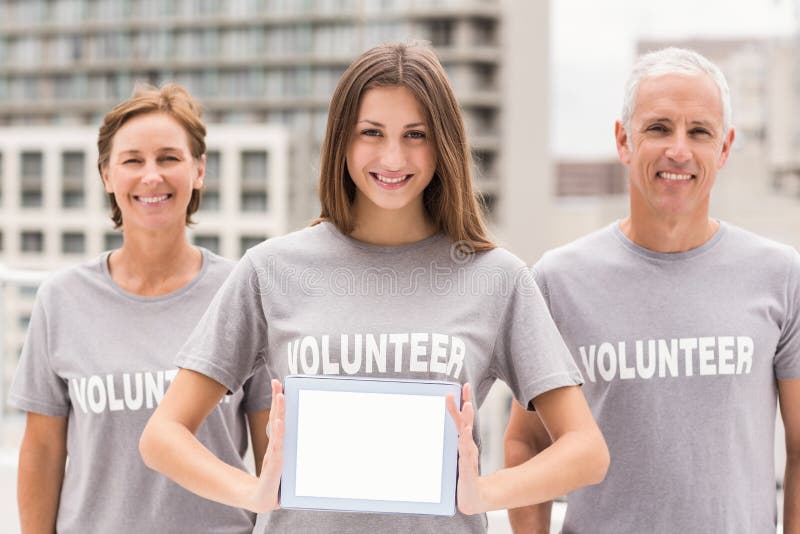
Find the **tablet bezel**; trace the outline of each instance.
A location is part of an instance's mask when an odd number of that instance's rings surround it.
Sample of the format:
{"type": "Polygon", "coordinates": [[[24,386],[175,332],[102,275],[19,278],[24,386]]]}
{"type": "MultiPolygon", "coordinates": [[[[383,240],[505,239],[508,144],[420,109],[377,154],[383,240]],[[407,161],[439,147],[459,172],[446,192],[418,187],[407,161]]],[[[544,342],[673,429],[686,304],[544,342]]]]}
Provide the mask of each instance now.
{"type": "Polygon", "coordinates": [[[445,409],[442,468],[441,500],[437,503],[406,501],[391,501],[362,499],[296,496],[298,408],[300,390],[332,391],[437,396],[444,397],[448,392],[454,395],[456,403],[460,406],[461,384],[441,381],[381,378],[304,375],[290,375],[285,378],[284,391],[286,402],[286,412],[283,465],[280,493],[280,504],[282,508],[356,512],[454,516],[456,508],[456,499],[458,436],[455,424],[445,409]]]}

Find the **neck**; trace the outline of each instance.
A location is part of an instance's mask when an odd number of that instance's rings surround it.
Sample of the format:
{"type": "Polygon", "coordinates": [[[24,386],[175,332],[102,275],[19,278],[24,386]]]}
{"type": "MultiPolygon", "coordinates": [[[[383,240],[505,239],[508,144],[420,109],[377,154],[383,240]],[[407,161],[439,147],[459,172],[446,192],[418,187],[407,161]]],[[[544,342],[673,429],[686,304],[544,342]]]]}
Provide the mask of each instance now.
{"type": "Polygon", "coordinates": [[[620,222],[620,227],[623,233],[634,243],[649,250],[660,253],[671,253],[684,252],[698,247],[709,241],[719,227],[719,223],[708,216],[708,210],[688,216],[658,217],[651,213],[642,214],[632,209],[630,216],[620,222]]]}
{"type": "Polygon", "coordinates": [[[158,296],[174,292],[188,283],[195,277],[202,267],[202,255],[198,249],[189,244],[185,234],[185,229],[181,227],[179,231],[171,232],[162,230],[154,231],[124,231],[124,239],[122,248],[112,253],[108,261],[110,273],[115,282],[128,292],[144,296],[158,296]]]}
{"type": "Polygon", "coordinates": [[[435,234],[437,229],[425,211],[422,203],[397,210],[388,210],[380,208],[366,201],[360,202],[357,196],[353,204],[353,211],[355,222],[351,237],[365,243],[384,246],[397,246],[417,242],[435,234]]]}

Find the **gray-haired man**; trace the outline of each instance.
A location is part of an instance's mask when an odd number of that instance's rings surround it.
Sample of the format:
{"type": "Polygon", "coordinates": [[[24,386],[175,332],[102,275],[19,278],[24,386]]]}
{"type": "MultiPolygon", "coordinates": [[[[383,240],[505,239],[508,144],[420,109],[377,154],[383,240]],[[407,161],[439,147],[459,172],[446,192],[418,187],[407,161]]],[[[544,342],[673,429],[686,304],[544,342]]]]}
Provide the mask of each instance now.
{"type": "MultiPolygon", "coordinates": [[[[719,69],[694,51],[669,48],[640,57],[629,79],[621,121],[615,125],[619,160],[630,169],[630,216],[544,256],[534,270],[553,317],[585,377],[584,392],[608,444],[612,461],[604,483],[570,494],[563,533],[689,533],[775,533],[776,515],[773,445],[776,398],[780,403],[787,436],[784,532],[800,532],[800,310],[800,258],[796,251],[709,217],[709,196],[718,171],[725,165],[734,137],[727,84],[719,69]]],[[[515,406],[506,435],[506,463],[514,466],[544,448],[548,435],[537,417],[515,406]]],[[[511,511],[514,532],[548,532],[549,505],[511,511]]]]}

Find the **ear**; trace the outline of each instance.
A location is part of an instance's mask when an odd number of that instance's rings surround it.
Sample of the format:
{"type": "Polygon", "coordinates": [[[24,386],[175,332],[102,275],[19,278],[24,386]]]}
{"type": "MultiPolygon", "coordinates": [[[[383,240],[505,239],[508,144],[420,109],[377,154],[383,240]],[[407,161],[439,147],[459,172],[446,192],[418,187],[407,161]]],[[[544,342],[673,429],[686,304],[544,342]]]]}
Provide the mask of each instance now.
{"type": "Polygon", "coordinates": [[[108,175],[108,168],[108,166],[101,167],[101,178],[103,182],[104,188],[107,193],[113,193],[113,189],[110,184],[110,181],[108,175]]]}
{"type": "Polygon", "coordinates": [[[628,135],[620,120],[615,121],[615,130],[614,128],[616,145],[618,154],[618,158],[621,163],[628,165],[631,159],[631,152],[628,145],[628,135]]]}
{"type": "Polygon", "coordinates": [[[731,148],[735,138],[735,133],[734,128],[730,128],[723,142],[721,153],[719,159],[717,168],[720,169],[724,166],[727,160],[730,153],[731,148]]]}
{"type": "Polygon", "coordinates": [[[207,159],[204,153],[197,162],[196,167],[196,172],[192,185],[193,189],[202,189],[204,182],[206,167],[206,163],[207,159]]]}

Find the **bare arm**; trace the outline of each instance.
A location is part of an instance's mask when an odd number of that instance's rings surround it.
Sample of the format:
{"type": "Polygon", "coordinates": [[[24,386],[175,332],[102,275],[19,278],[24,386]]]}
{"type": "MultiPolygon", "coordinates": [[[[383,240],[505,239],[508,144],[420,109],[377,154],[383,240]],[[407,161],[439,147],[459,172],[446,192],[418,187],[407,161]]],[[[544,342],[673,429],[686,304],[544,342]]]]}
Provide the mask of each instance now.
{"type": "Polygon", "coordinates": [[[269,422],[272,436],[267,447],[259,478],[247,473],[220,460],[196,439],[195,434],[208,415],[226,392],[226,387],[203,374],[181,368],[145,429],[139,443],[140,452],[146,465],[163,474],[193,493],[221,503],[258,512],[268,511],[278,506],[278,490],[282,464],[283,426],[285,406],[281,385],[276,379],[272,383],[272,404],[269,422]]]}
{"type": "Polygon", "coordinates": [[[270,410],[261,410],[263,411],[253,412],[247,414],[254,460],[256,476],[260,476],[261,467],[263,460],[269,441],[266,429],[269,418],[270,410]]]}
{"type": "MultiPolygon", "coordinates": [[[[552,444],[552,440],[536,412],[529,412],[517,403],[513,401],[508,425],[504,437],[505,467],[513,467],[522,464],[552,444]]],[[[541,503],[507,510],[513,533],[540,534],[549,534],[551,517],[552,501],[549,500],[541,503]]]]}
{"type": "Polygon", "coordinates": [[[788,534],[800,534],[800,379],[792,380],[779,380],[778,383],[781,414],[785,429],[786,455],[787,459],[784,477],[784,500],[783,533],[788,534]]]}
{"type": "Polygon", "coordinates": [[[18,480],[18,501],[21,529],[23,534],[54,534],[56,527],[56,521],[67,455],[66,439],[67,435],[67,417],[56,417],[28,412],[25,430],[19,453],[18,480]]]}
{"type": "Polygon", "coordinates": [[[579,388],[575,386],[558,388],[539,395],[534,400],[538,412],[553,441],[552,445],[534,457],[521,464],[482,477],[478,475],[478,451],[472,436],[474,413],[469,385],[464,385],[462,411],[457,409],[452,396],[448,397],[448,407],[459,431],[459,474],[458,491],[459,509],[467,515],[492,510],[520,507],[547,501],[583,486],[601,482],[605,476],[609,462],[608,449],[579,388]]]}

